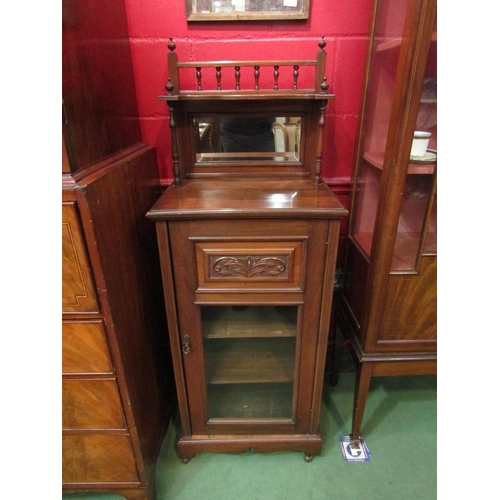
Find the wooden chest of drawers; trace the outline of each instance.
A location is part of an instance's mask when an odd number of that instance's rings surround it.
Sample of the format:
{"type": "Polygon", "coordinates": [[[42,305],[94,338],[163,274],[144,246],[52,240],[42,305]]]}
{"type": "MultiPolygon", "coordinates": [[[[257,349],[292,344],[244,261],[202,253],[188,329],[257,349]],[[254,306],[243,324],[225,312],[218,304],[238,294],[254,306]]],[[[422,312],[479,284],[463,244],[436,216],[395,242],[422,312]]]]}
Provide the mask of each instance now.
{"type": "Polygon", "coordinates": [[[155,497],[154,476],[156,459],[172,402],[170,364],[162,301],[159,265],[153,224],[145,218],[145,213],[158,195],[155,150],[140,143],[84,171],[63,176],[62,239],[63,244],[62,329],[62,420],[63,428],[62,469],[63,491],[96,490],[120,492],[127,500],[150,500],[155,497]]]}

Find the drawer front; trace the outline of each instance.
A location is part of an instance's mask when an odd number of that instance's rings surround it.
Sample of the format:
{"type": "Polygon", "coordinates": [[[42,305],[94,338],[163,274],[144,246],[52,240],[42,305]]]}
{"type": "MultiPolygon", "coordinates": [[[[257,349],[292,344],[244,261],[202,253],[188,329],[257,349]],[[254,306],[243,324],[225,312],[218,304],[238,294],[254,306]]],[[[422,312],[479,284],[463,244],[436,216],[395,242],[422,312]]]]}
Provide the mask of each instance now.
{"type": "Polygon", "coordinates": [[[62,482],[68,484],[75,483],[139,482],[134,455],[129,436],[122,435],[90,434],[88,435],[66,435],[62,437],[62,482]]]}
{"type": "Polygon", "coordinates": [[[117,385],[115,379],[71,379],[62,381],[62,417],[63,429],[126,429],[126,424],[117,385]]]}
{"type": "Polygon", "coordinates": [[[97,373],[113,373],[113,367],[109,356],[106,342],[103,321],[98,321],[84,322],[62,322],[62,369],[63,373],[74,374],[97,373]]]}
{"type": "Polygon", "coordinates": [[[211,238],[210,240],[196,241],[196,238],[192,238],[195,250],[198,287],[198,292],[228,289],[232,290],[241,289],[247,291],[269,290],[276,289],[294,291],[302,291],[304,280],[304,262],[307,239],[303,238],[286,240],[270,238],[259,241],[242,238],[211,238]]]}
{"type": "Polygon", "coordinates": [[[87,255],[85,241],[76,205],[76,203],[63,203],[62,208],[62,274],[63,278],[62,287],[62,312],[97,312],[98,310],[95,287],[93,281],[90,263],[87,255]]]}

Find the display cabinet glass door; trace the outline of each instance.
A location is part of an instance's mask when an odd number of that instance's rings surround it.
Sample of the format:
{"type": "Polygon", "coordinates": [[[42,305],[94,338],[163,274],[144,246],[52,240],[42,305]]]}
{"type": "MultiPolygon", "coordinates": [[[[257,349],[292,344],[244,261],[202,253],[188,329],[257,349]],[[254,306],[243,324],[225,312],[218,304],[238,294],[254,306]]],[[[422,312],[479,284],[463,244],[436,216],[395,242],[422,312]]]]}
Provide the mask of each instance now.
{"type": "Polygon", "coordinates": [[[238,420],[279,419],[293,419],[296,355],[298,306],[271,306],[210,305],[201,307],[201,318],[205,368],[205,375],[209,421],[213,422],[222,419],[238,420]]]}
{"type": "Polygon", "coordinates": [[[401,41],[403,36],[407,7],[407,1],[380,0],[377,5],[375,33],[372,43],[370,59],[370,86],[366,94],[363,121],[363,135],[360,147],[355,190],[355,202],[352,215],[351,234],[364,253],[371,255],[372,246],[382,174],[386,153],[386,149],[389,131],[391,111],[394,101],[401,41]]]}
{"type": "Polygon", "coordinates": [[[371,49],[370,64],[370,85],[367,91],[363,117],[363,134],[359,149],[351,228],[351,237],[367,257],[371,256],[374,233],[384,169],[394,161],[395,152],[388,147],[389,133],[402,134],[410,140],[417,131],[431,136],[424,154],[413,154],[408,146],[407,162],[403,166],[407,173],[404,191],[402,195],[399,222],[395,239],[391,272],[413,272],[418,268],[419,258],[422,254],[436,254],[436,198],[437,128],[437,31],[435,22],[426,61],[422,88],[408,88],[410,99],[418,105],[418,114],[415,121],[403,125],[390,120],[399,118],[393,111],[396,107],[400,89],[399,79],[402,72],[400,66],[405,64],[404,51],[400,50],[406,42],[407,26],[412,17],[407,1],[378,0],[376,17],[376,32],[371,49]]]}

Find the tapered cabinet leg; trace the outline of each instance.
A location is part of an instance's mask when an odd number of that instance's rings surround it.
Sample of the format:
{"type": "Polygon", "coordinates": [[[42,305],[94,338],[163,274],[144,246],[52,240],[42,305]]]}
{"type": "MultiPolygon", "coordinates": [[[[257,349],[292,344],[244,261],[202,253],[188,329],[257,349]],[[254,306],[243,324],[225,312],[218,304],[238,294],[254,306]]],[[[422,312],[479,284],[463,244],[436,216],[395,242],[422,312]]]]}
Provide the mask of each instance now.
{"type": "Polygon", "coordinates": [[[361,425],[363,417],[371,380],[373,364],[371,363],[359,363],[356,376],[354,402],[353,408],[352,427],[350,438],[351,438],[351,447],[358,448],[360,445],[360,439],[361,425]]]}

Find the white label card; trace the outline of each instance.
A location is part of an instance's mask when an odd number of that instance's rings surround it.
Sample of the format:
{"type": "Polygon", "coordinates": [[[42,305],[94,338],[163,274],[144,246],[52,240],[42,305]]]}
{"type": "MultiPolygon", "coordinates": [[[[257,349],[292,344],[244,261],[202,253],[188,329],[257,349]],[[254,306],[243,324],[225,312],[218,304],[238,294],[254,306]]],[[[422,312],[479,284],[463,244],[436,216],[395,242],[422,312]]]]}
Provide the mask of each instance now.
{"type": "Polygon", "coordinates": [[[245,6],[245,0],[232,0],[232,5],[235,6],[245,6]]]}
{"type": "Polygon", "coordinates": [[[350,441],[350,436],[348,435],[346,436],[340,436],[339,439],[341,446],[344,461],[349,462],[369,462],[370,460],[371,452],[365,442],[362,436],[360,436],[360,444],[359,448],[352,448],[350,441]]]}
{"type": "Polygon", "coordinates": [[[293,7],[297,7],[297,0],[283,0],[283,4],[284,6],[293,7]]]}

